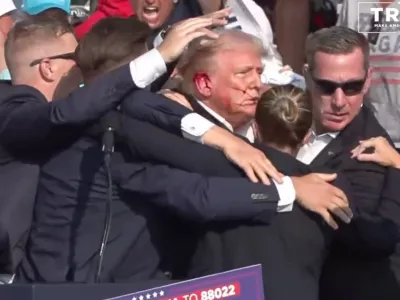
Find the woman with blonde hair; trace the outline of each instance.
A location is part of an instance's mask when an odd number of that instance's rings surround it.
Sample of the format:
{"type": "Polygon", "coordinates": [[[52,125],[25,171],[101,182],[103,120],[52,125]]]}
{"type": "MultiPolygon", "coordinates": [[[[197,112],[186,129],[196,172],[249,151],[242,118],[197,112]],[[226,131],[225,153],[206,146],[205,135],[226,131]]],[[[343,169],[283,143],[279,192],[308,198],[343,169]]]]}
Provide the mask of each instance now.
{"type": "Polygon", "coordinates": [[[312,108],[311,99],[308,93],[299,88],[289,84],[288,85],[274,86],[263,93],[258,103],[255,116],[255,120],[259,139],[264,143],[279,150],[295,156],[300,148],[308,138],[312,124],[312,108]]]}

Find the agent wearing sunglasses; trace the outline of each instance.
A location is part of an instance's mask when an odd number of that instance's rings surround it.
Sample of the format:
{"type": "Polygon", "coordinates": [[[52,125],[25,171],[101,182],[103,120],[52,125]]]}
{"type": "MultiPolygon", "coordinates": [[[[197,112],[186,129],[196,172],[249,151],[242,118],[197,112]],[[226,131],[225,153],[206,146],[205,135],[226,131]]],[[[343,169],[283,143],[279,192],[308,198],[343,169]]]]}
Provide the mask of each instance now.
{"type": "Polygon", "coordinates": [[[354,284],[361,278],[365,278],[365,272],[377,272],[376,267],[369,266],[369,260],[378,260],[387,256],[395,245],[397,237],[393,222],[382,222],[390,219],[392,215],[378,209],[379,205],[384,205],[385,198],[381,200],[381,193],[384,187],[386,168],[370,163],[361,162],[351,158],[351,151],[360,141],[376,136],[382,136],[389,139],[388,135],[378,122],[372,113],[363,103],[365,95],[368,91],[371,79],[371,72],[369,66],[369,43],[363,35],[347,27],[331,27],[316,32],[308,38],[306,46],[307,63],[306,78],[313,105],[313,132],[309,142],[300,149],[296,158],[314,167],[323,166],[343,174],[352,187],[351,192],[354,216],[350,225],[339,229],[336,240],[325,266],[320,287],[321,300],[334,299],[354,299],[352,291],[367,284],[354,284]]]}

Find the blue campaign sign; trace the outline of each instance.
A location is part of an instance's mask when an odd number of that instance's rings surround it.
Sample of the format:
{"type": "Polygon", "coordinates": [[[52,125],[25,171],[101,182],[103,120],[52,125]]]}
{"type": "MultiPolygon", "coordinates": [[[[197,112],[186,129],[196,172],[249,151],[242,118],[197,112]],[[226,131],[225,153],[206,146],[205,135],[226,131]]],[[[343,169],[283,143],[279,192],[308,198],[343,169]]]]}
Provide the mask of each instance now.
{"type": "Polygon", "coordinates": [[[262,282],[261,264],[247,267],[186,281],[147,290],[104,300],[148,300],[152,299],[163,300],[206,300],[227,299],[250,300],[264,300],[263,281],[262,282]]]}

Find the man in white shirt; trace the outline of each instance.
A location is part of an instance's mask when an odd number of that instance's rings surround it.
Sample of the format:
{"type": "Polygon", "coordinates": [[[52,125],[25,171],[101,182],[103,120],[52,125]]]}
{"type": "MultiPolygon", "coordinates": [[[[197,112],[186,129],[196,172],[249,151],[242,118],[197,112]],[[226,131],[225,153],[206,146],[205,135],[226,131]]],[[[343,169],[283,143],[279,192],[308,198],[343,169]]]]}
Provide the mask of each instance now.
{"type": "Polygon", "coordinates": [[[313,130],[309,143],[303,146],[296,157],[300,160],[312,166],[325,166],[344,175],[351,185],[351,193],[355,215],[351,224],[340,229],[334,246],[323,273],[321,289],[321,299],[353,299],[358,285],[354,283],[357,279],[362,278],[368,268],[367,257],[376,260],[390,252],[397,240],[397,234],[388,234],[396,231],[394,223],[386,213],[380,211],[381,195],[387,170],[371,163],[362,163],[351,159],[351,148],[363,140],[376,136],[388,136],[371,112],[363,103],[371,83],[371,70],[369,66],[369,42],[363,35],[347,27],[330,27],[316,32],[308,38],[306,50],[307,59],[306,80],[312,98],[314,119],[313,130]]]}

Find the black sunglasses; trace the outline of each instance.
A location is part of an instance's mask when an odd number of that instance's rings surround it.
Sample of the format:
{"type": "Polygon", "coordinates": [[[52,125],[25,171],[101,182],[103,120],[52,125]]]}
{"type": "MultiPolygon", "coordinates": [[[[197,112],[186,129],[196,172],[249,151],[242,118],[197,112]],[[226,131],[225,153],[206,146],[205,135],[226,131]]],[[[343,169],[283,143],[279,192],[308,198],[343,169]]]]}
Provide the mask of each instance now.
{"type": "Polygon", "coordinates": [[[31,67],[41,63],[44,59],[51,59],[49,60],[57,59],[74,60],[75,60],[75,53],[63,53],[65,54],[61,54],[48,57],[37,59],[31,62],[30,65],[31,67]]]}
{"type": "Polygon", "coordinates": [[[317,87],[320,91],[323,94],[327,95],[331,95],[335,93],[338,88],[340,88],[346,96],[352,96],[357,95],[361,93],[364,87],[366,80],[367,76],[366,75],[363,79],[355,80],[351,80],[344,82],[336,82],[328,80],[315,78],[311,76],[317,87]]]}

